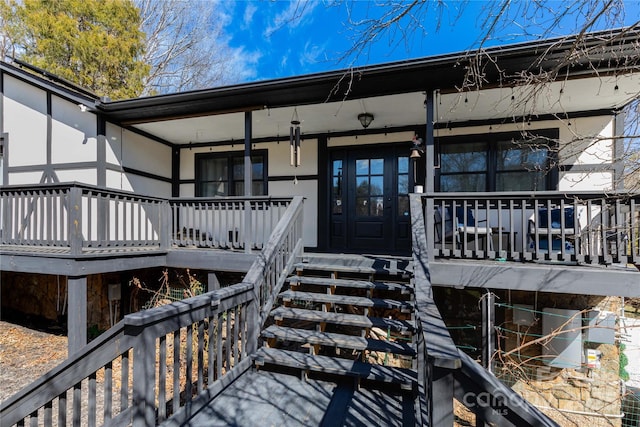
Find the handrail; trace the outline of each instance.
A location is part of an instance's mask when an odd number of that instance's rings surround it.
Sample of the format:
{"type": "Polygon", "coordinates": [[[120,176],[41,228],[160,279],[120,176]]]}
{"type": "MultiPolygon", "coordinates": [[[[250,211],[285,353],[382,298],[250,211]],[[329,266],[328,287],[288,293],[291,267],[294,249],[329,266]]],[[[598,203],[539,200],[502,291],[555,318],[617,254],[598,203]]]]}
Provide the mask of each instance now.
{"type": "Polygon", "coordinates": [[[302,249],[302,197],[294,197],[281,218],[264,248],[241,283],[170,304],[127,315],[113,327],[55,368],[13,396],[0,403],[0,417],[3,425],[13,425],[29,418],[32,423],[44,419],[44,425],[53,425],[54,402],[57,402],[59,424],[64,424],[69,411],[75,424],[97,425],[100,417],[96,410],[96,378],[104,378],[104,414],[101,419],[104,425],[154,425],[172,416],[187,417],[202,407],[218,389],[250,367],[250,355],[256,350],[259,331],[280,289],[302,249]],[[114,390],[114,368],[117,364],[121,366],[119,390],[114,390]],[[88,410],[81,407],[82,391],[88,385],[88,410]],[[167,387],[168,380],[172,380],[173,387],[167,387]],[[119,407],[114,409],[114,403],[119,399],[119,407]],[[173,379],[168,373],[172,365],[173,379]],[[180,366],[186,362],[186,370],[180,366]]]}
{"type": "Polygon", "coordinates": [[[302,213],[304,197],[295,196],[278,223],[264,249],[258,256],[244,278],[243,283],[253,283],[256,291],[260,290],[259,298],[260,304],[260,325],[262,326],[268,315],[280,289],[285,280],[287,275],[293,267],[296,257],[302,253],[302,213]]]}
{"type": "Polygon", "coordinates": [[[418,379],[426,394],[426,413],[429,419],[423,421],[423,425],[439,425],[445,420],[452,419],[454,397],[484,420],[494,420],[498,422],[503,418],[516,425],[556,426],[556,424],[529,403],[517,393],[504,385],[475,361],[456,347],[434,302],[428,268],[428,246],[423,210],[423,195],[410,194],[410,203],[412,226],[414,275],[418,337],[418,379]],[[491,398],[491,405],[498,404],[499,408],[493,406],[487,407],[486,396],[491,398]],[[490,412],[496,408],[499,412],[490,412]]]}
{"type": "Polygon", "coordinates": [[[426,409],[417,413],[427,415],[428,420],[422,420],[422,424],[431,426],[438,425],[441,421],[436,414],[440,410],[452,418],[453,410],[453,390],[448,381],[441,373],[455,370],[461,368],[461,361],[456,347],[433,299],[433,293],[430,280],[428,248],[423,209],[423,198],[417,194],[409,194],[410,203],[412,238],[413,278],[415,290],[417,334],[417,366],[420,388],[426,395],[426,409]],[[434,371],[440,371],[437,379],[434,371]],[[437,402],[445,403],[440,406],[437,402]]]}
{"type": "Polygon", "coordinates": [[[424,335],[424,340],[427,357],[437,366],[445,368],[456,369],[461,366],[458,351],[451,337],[439,311],[433,299],[433,291],[431,286],[428,262],[428,249],[424,219],[422,197],[418,194],[410,194],[411,223],[412,231],[412,247],[416,303],[416,314],[424,335]]]}

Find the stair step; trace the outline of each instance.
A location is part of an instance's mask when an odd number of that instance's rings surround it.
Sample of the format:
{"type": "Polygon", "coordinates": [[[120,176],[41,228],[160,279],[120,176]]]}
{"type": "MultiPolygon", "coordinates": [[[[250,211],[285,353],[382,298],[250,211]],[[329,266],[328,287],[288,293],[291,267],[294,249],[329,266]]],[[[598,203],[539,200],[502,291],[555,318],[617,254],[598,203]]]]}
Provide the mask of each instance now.
{"type": "Polygon", "coordinates": [[[295,264],[296,271],[301,272],[306,270],[309,271],[319,271],[358,274],[398,275],[399,276],[408,274],[404,269],[392,269],[385,267],[377,267],[365,265],[343,265],[335,263],[313,263],[303,262],[295,264]]]}
{"type": "Polygon", "coordinates": [[[390,329],[395,332],[406,333],[415,332],[415,326],[407,321],[374,317],[369,317],[360,315],[344,313],[324,312],[316,310],[310,310],[286,307],[278,307],[270,313],[276,320],[289,319],[316,322],[320,322],[367,328],[377,327],[384,330],[390,329]]]}
{"type": "Polygon", "coordinates": [[[371,364],[364,362],[326,356],[313,355],[292,351],[262,347],[252,357],[257,365],[270,364],[311,371],[337,375],[344,375],[374,381],[399,384],[404,388],[412,388],[417,386],[417,373],[410,369],[371,364]]]}
{"type": "Polygon", "coordinates": [[[319,345],[344,348],[361,351],[367,350],[378,352],[415,356],[415,350],[410,346],[404,343],[393,342],[348,335],[284,327],[273,325],[263,330],[262,335],[265,338],[274,339],[319,345]]]}
{"type": "Polygon", "coordinates": [[[303,292],[287,290],[279,294],[283,301],[288,302],[293,300],[346,305],[351,305],[363,307],[370,307],[392,309],[397,309],[406,313],[411,312],[413,306],[410,302],[400,301],[390,299],[370,298],[345,295],[339,295],[308,292],[303,292]]]}
{"type": "Polygon", "coordinates": [[[403,294],[410,294],[413,292],[413,288],[405,284],[399,283],[375,281],[374,282],[362,280],[340,279],[334,279],[318,277],[298,276],[291,276],[286,281],[293,285],[298,284],[303,284],[319,286],[333,286],[350,288],[379,290],[392,291],[399,291],[403,294]]]}

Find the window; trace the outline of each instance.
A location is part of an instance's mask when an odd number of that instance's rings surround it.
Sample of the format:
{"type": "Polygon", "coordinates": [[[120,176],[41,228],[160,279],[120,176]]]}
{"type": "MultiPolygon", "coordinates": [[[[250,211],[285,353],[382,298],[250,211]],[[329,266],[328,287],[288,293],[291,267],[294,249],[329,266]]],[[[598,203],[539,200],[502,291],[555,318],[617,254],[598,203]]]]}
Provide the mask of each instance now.
{"type": "Polygon", "coordinates": [[[458,138],[443,138],[439,141],[440,151],[440,167],[437,181],[439,191],[450,192],[517,191],[538,191],[554,189],[557,183],[557,171],[550,168],[552,152],[549,142],[549,138],[557,137],[557,132],[543,131],[545,138],[523,141],[520,133],[480,135],[458,138]]]}
{"type": "MultiPolygon", "coordinates": [[[[223,196],[244,196],[244,155],[235,153],[222,153],[210,154],[196,154],[196,196],[202,197],[223,196]]],[[[258,153],[254,152],[251,158],[252,166],[252,195],[265,195],[267,191],[266,160],[266,152],[258,153]]]]}

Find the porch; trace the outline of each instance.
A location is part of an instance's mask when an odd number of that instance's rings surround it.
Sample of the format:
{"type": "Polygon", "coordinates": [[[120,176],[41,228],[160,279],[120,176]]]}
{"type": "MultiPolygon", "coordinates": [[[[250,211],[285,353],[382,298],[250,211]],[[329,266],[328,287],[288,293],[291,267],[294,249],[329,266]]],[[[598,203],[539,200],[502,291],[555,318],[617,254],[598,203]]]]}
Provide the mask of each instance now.
{"type": "MultiPolygon", "coordinates": [[[[5,186],[0,189],[0,248],[2,270],[75,275],[71,260],[84,264],[83,269],[91,274],[102,270],[87,266],[111,258],[146,258],[159,265],[177,265],[189,260],[193,269],[205,265],[212,270],[226,264],[228,270],[245,271],[261,251],[294,198],[261,196],[247,197],[183,198],[162,199],[75,183],[50,185],[5,186]],[[40,258],[36,271],[28,258],[40,258]],[[214,258],[223,260],[214,266],[214,258]]],[[[458,260],[523,267],[537,265],[588,268],[590,272],[604,267],[611,271],[624,271],[640,264],[640,195],[610,192],[597,193],[544,192],[442,193],[417,194],[423,202],[428,258],[431,262],[456,264],[458,260]]]]}

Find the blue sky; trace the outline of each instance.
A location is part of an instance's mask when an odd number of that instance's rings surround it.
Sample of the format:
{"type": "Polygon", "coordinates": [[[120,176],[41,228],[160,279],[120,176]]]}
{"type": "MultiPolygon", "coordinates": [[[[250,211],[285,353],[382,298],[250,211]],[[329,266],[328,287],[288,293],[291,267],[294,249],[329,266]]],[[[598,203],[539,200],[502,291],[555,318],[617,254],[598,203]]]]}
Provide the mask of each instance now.
{"type": "MultiPolygon", "coordinates": [[[[347,26],[349,5],[353,20],[365,19],[378,16],[385,11],[372,0],[348,0],[332,6],[331,0],[287,1],[248,1],[220,0],[219,4],[224,14],[224,30],[228,45],[234,54],[236,74],[235,80],[252,81],[291,76],[345,68],[351,65],[353,60],[338,62],[337,58],[353,44],[352,33],[347,26]]],[[[418,30],[412,31],[406,37],[396,32],[394,36],[382,37],[370,45],[370,49],[358,58],[353,65],[367,65],[461,51],[476,47],[483,27],[485,1],[473,0],[466,4],[460,17],[461,3],[450,0],[442,10],[431,10],[427,18],[420,21],[425,31],[418,30]],[[438,12],[440,17],[440,28],[436,28],[438,12]]],[[[551,1],[548,12],[533,16],[515,16],[512,24],[499,28],[497,32],[500,37],[487,41],[486,46],[529,40],[538,37],[554,16],[553,9],[559,10],[567,3],[551,1]],[[532,34],[523,37],[524,30],[532,34]]],[[[640,0],[625,1],[624,25],[630,25],[640,20],[640,0]]],[[[572,18],[561,22],[552,35],[570,34],[574,32],[576,19],[572,18]]]]}

